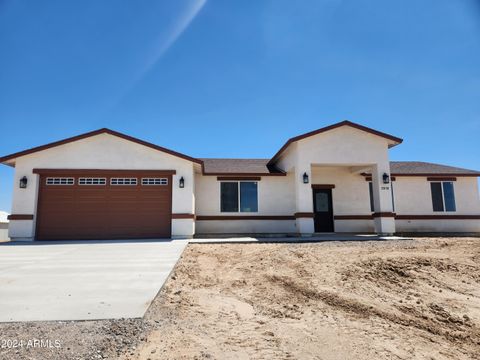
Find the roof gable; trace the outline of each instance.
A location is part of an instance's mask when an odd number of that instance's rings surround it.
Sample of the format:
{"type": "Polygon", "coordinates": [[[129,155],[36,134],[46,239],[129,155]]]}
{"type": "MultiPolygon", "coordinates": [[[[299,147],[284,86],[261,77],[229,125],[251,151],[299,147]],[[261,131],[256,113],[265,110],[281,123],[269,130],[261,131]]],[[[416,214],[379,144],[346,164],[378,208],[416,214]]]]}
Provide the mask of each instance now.
{"type": "Polygon", "coordinates": [[[325,127],[294,137],[290,138],[274,156],[270,159],[269,164],[271,165],[275,163],[281,155],[291,144],[303,139],[338,128],[343,126],[347,126],[384,138],[394,143],[389,147],[399,144],[403,142],[403,139],[369,128],[346,120],[341,122],[325,127]]]}
{"type": "Polygon", "coordinates": [[[62,145],[70,143],[87,138],[102,134],[107,134],[121,138],[153,149],[159,151],[199,164],[203,164],[202,160],[188,156],[166,148],[141,140],[128,135],[117,132],[107,128],[103,128],[97,130],[54,142],[40,146],[18,152],[2,157],[0,157],[0,163],[4,163],[16,159],[16,158],[45,150],[62,145]]]}

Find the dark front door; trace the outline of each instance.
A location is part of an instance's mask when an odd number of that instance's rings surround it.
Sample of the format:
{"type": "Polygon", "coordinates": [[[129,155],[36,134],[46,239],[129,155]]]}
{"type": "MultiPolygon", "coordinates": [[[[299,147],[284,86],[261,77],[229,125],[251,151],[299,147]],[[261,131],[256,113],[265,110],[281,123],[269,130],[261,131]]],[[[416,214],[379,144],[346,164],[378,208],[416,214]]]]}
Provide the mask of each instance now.
{"type": "Polygon", "coordinates": [[[314,220],[315,232],[333,232],[334,230],[333,212],[332,201],[332,189],[313,189],[314,220]]]}

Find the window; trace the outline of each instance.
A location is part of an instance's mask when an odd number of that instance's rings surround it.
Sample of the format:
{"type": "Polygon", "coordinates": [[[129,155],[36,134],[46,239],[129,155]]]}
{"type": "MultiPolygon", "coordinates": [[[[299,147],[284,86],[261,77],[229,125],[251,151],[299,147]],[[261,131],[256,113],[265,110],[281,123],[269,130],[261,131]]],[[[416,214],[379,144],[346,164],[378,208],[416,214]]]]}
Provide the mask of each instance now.
{"type": "Polygon", "coordinates": [[[456,211],[455,199],[453,182],[430,182],[431,187],[432,201],[433,211],[437,212],[450,211],[456,211]]]}
{"type": "Polygon", "coordinates": [[[258,211],[257,182],[240,182],[240,212],[256,212],[258,211]]]}
{"type": "Polygon", "coordinates": [[[110,185],[137,185],[137,178],[111,178],[110,181],[110,185]]]}
{"type": "Polygon", "coordinates": [[[221,182],[221,212],[258,212],[258,186],[257,182],[221,182]]]}
{"type": "Polygon", "coordinates": [[[239,209],[238,204],[238,197],[239,193],[238,188],[238,182],[221,182],[221,212],[238,212],[239,209]]]}
{"type": "Polygon", "coordinates": [[[106,185],[106,178],[79,178],[78,180],[78,184],[81,185],[106,185]]]}
{"type": "Polygon", "coordinates": [[[50,177],[46,179],[46,185],[74,185],[74,178],[63,178],[65,177],[59,178],[52,178],[50,177]]]}
{"type": "MultiPolygon", "coordinates": [[[[370,204],[371,212],[374,212],[374,202],[373,191],[373,187],[372,182],[369,182],[369,190],[370,204]]],[[[390,182],[392,201],[392,210],[395,211],[394,191],[393,186],[393,181],[390,182]]]]}
{"type": "Polygon", "coordinates": [[[168,179],[166,178],[142,178],[142,185],[167,185],[168,183],[168,179]]]}

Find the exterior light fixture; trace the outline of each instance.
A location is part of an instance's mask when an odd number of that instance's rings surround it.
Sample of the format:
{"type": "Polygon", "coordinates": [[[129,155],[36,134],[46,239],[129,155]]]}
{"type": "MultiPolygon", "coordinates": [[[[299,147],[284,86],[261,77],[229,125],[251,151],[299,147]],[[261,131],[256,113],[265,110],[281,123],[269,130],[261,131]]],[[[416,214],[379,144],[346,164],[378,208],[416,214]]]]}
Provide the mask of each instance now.
{"type": "Polygon", "coordinates": [[[386,173],[384,173],[383,176],[383,183],[385,184],[389,184],[390,182],[390,176],[386,173]]]}
{"type": "Polygon", "coordinates": [[[184,177],[183,179],[183,175],[179,180],[179,186],[180,188],[184,188],[185,182],[184,177]]]}
{"type": "Polygon", "coordinates": [[[27,188],[27,184],[28,180],[26,176],[24,176],[20,179],[19,183],[19,187],[23,189],[26,188],[27,188]]]}
{"type": "Polygon", "coordinates": [[[304,184],[308,184],[309,182],[309,177],[307,173],[305,172],[303,175],[303,182],[304,184]]]}

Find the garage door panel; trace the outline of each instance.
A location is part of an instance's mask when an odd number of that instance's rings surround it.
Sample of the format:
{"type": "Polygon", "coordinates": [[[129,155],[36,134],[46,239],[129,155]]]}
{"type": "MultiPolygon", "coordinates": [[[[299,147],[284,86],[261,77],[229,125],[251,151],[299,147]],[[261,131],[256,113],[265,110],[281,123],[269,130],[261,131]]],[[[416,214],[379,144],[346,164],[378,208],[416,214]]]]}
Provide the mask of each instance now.
{"type": "Polygon", "coordinates": [[[171,225],[171,176],[168,176],[168,185],[154,186],[141,186],[141,174],[133,174],[128,178],[137,178],[137,185],[111,185],[110,177],[120,178],[125,177],[112,175],[111,171],[107,174],[100,173],[88,176],[79,174],[64,176],[75,179],[74,185],[46,185],[45,176],[42,175],[37,213],[37,239],[108,239],[149,238],[170,237],[171,225]],[[83,178],[81,184],[92,182],[87,178],[105,178],[104,185],[80,185],[79,178],[83,178]]]}

